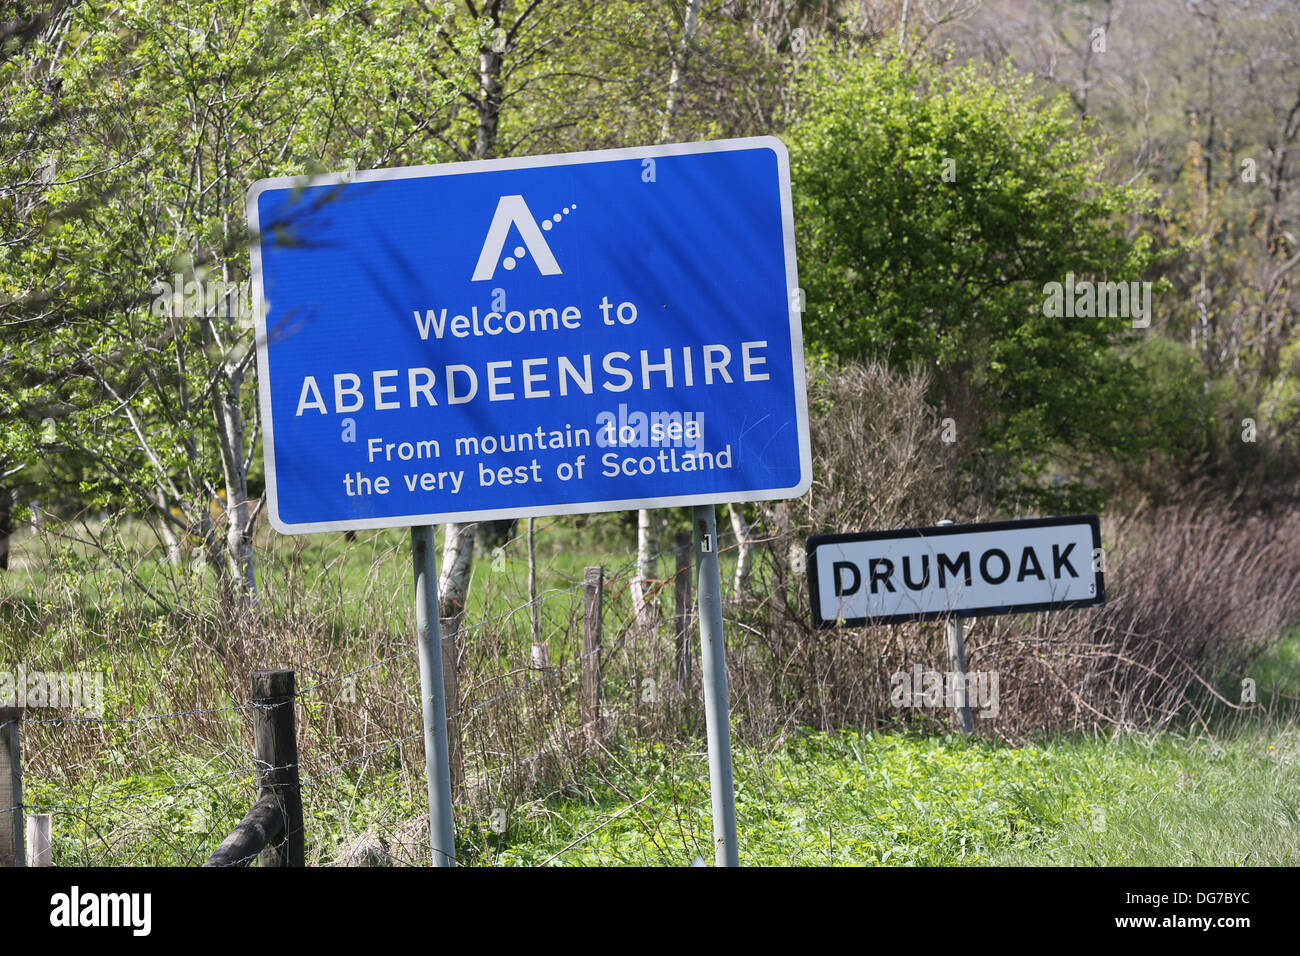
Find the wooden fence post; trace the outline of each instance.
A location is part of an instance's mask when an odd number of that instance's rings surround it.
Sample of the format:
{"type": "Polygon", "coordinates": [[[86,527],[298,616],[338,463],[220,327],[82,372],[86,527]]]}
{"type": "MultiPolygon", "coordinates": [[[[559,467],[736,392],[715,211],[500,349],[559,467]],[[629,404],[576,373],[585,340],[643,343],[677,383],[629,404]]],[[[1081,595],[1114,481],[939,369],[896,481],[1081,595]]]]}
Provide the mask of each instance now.
{"type": "Polygon", "coordinates": [[[693,556],[691,535],[679,532],[675,540],[674,600],[676,633],[675,638],[675,673],[678,686],[683,693],[687,693],[690,685],[691,665],[690,640],[692,634],[691,619],[692,604],[691,593],[691,577],[693,556]]]}
{"type": "Polygon", "coordinates": [[[602,677],[601,660],[602,638],[603,582],[603,566],[591,566],[584,569],[584,623],[581,668],[581,720],[586,733],[597,740],[604,736],[602,705],[602,677]]]}
{"type": "Polygon", "coordinates": [[[52,867],[52,815],[47,813],[27,814],[26,842],[28,858],[26,863],[30,867],[52,867]]]}
{"type": "Polygon", "coordinates": [[[771,549],[773,560],[772,606],[772,623],[770,627],[774,633],[785,625],[787,614],[789,567],[789,559],[791,543],[791,527],[789,501],[779,501],[773,506],[774,531],[771,549]]]}
{"type": "Polygon", "coordinates": [[[301,867],[305,865],[305,846],[294,711],[295,675],[293,670],[253,671],[251,676],[254,728],[254,756],[259,778],[259,800],[268,795],[273,796],[283,815],[283,831],[278,839],[259,853],[259,864],[264,867],[301,867]]]}
{"type": "Polygon", "coordinates": [[[451,618],[440,618],[440,631],[442,642],[444,698],[446,708],[451,790],[454,802],[464,787],[463,762],[463,744],[461,734],[460,706],[458,672],[458,628],[455,620],[451,618]]]}
{"type": "Polygon", "coordinates": [[[26,862],[22,784],[20,735],[21,707],[0,707],[0,867],[26,867],[26,862]]]}

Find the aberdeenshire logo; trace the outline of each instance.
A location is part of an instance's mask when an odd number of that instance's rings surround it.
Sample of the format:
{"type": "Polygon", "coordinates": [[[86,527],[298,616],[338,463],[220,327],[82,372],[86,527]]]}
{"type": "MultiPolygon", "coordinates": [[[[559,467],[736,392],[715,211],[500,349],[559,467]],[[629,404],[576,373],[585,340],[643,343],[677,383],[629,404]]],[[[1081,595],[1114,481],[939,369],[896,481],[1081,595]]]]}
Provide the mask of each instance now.
{"type": "Polygon", "coordinates": [[[485,281],[494,278],[499,264],[509,272],[530,254],[541,275],[559,275],[563,273],[542,233],[551,230],[576,208],[575,202],[542,221],[540,226],[521,195],[501,196],[490,225],[471,281],[485,281]],[[524,243],[513,248],[513,255],[502,256],[513,225],[524,243]]]}

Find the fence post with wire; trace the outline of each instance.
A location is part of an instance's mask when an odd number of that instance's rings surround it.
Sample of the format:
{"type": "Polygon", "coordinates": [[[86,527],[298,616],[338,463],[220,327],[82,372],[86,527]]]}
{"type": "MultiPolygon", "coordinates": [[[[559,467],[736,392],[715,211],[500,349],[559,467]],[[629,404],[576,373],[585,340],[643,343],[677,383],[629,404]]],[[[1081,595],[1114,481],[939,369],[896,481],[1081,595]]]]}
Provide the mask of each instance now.
{"type": "Polygon", "coordinates": [[[251,679],[254,731],[254,759],[258,777],[258,798],[254,805],[203,866],[211,867],[247,866],[256,855],[262,867],[301,867],[305,865],[305,843],[294,711],[295,675],[293,670],[253,671],[251,679]]]}
{"type": "Polygon", "coordinates": [[[604,721],[602,713],[602,673],[601,664],[604,567],[600,566],[585,567],[584,576],[584,606],[580,680],[581,720],[585,731],[596,740],[604,736],[604,721]]]}
{"type": "Polygon", "coordinates": [[[459,689],[458,621],[444,617],[440,627],[443,668],[443,685],[448,714],[447,718],[450,782],[454,802],[464,789],[463,742],[461,727],[459,689]]]}
{"type": "Polygon", "coordinates": [[[15,707],[2,707],[0,711],[0,867],[22,867],[26,865],[24,808],[23,804],[20,735],[22,709],[15,707]]]}

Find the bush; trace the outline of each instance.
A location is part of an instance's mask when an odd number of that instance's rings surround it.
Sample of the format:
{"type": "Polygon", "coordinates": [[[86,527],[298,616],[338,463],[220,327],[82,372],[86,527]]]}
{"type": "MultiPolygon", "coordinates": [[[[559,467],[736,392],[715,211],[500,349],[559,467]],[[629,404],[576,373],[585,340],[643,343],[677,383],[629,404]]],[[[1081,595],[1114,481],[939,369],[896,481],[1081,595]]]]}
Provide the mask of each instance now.
{"type": "Polygon", "coordinates": [[[1141,454],[1132,412],[1141,395],[1139,378],[1114,348],[1131,334],[1130,317],[1060,318],[1044,315],[1044,286],[1068,275],[1136,282],[1148,265],[1147,241],[1127,234],[1123,217],[1144,209],[1150,194],[1140,187],[1107,183],[1097,145],[1063,99],[1042,103],[1022,78],[984,75],[972,67],[954,71],[891,57],[826,55],[814,63],[805,82],[806,107],[789,132],[801,279],[808,294],[804,328],[810,350],[848,360],[887,358],[898,369],[918,364],[932,371],[930,398],[963,427],[982,453],[970,461],[1008,498],[1049,499],[1037,481],[1056,457],[1141,454]]]}

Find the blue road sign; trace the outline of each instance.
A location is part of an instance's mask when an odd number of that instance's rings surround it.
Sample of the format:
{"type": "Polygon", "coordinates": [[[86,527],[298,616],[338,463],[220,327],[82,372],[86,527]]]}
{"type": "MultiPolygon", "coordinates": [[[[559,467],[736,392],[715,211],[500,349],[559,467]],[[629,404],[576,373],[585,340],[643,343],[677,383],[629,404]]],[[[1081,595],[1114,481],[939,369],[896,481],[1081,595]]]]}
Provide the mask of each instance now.
{"type": "Polygon", "coordinates": [[[260,238],[252,257],[268,502],[272,524],[285,533],[432,524],[454,521],[785,498],[801,495],[812,481],[787,153],[778,139],[764,137],[258,181],[249,191],[248,223],[260,238]]]}

